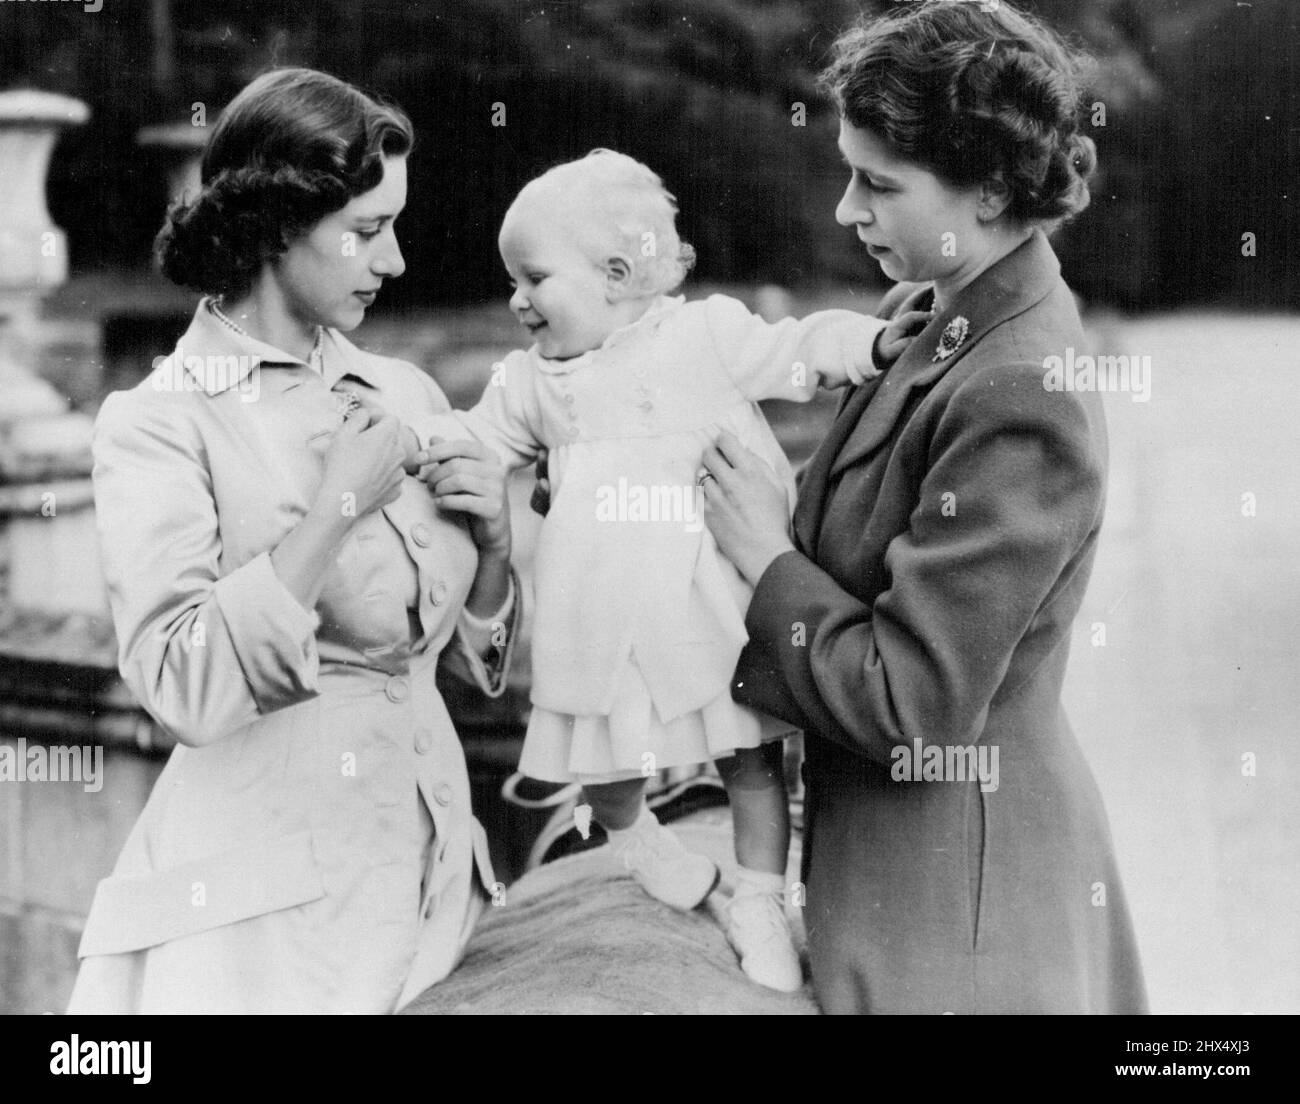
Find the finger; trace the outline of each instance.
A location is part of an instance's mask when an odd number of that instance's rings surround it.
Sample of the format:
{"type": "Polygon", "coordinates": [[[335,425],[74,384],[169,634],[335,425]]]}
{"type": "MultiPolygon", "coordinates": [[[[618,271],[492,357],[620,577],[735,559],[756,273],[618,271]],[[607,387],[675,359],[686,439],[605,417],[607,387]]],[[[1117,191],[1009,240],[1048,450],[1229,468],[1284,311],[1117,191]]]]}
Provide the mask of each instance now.
{"type": "Polygon", "coordinates": [[[472,473],[455,473],[447,476],[439,475],[427,484],[436,496],[457,493],[467,493],[489,498],[494,487],[490,482],[472,473]]]}
{"type": "Polygon", "coordinates": [[[752,453],[747,449],[734,434],[727,430],[723,430],[716,441],[716,447],[723,457],[731,467],[738,469],[747,464],[752,457],[752,453]]]}
{"type": "Polygon", "coordinates": [[[437,499],[437,505],[443,509],[459,512],[463,512],[483,517],[489,520],[496,518],[499,513],[499,509],[492,509],[482,497],[476,495],[462,494],[452,494],[437,499]]]}
{"type": "Polygon", "coordinates": [[[401,422],[395,415],[384,413],[372,420],[369,431],[382,435],[392,434],[396,438],[400,433],[403,427],[401,422]]]}
{"type": "Polygon", "coordinates": [[[714,444],[707,447],[702,455],[701,463],[705,471],[717,476],[724,471],[730,471],[733,466],[718,446],[714,444]]]}
{"type": "Polygon", "coordinates": [[[933,317],[933,313],[926,311],[908,311],[891,321],[886,331],[886,340],[903,336],[912,336],[924,329],[933,317]]]}
{"type": "Polygon", "coordinates": [[[359,408],[345,416],[340,432],[354,437],[370,425],[370,414],[363,409],[359,408]]]}
{"type": "Polygon", "coordinates": [[[458,440],[441,440],[432,442],[426,452],[429,462],[440,463],[457,458],[464,458],[474,460],[490,460],[492,456],[487,447],[480,442],[468,438],[458,440]]]}
{"type": "Polygon", "coordinates": [[[357,390],[348,391],[363,408],[377,417],[381,417],[388,413],[387,409],[368,393],[357,390]]]}

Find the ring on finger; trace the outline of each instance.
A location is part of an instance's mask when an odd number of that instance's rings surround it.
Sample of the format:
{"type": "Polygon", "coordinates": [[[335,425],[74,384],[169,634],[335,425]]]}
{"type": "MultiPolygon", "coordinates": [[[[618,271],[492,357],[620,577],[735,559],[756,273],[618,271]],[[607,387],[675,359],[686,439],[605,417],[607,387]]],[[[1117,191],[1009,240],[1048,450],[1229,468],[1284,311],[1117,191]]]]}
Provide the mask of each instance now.
{"type": "Polygon", "coordinates": [[[697,480],[697,487],[703,489],[706,480],[712,479],[716,482],[716,477],[713,473],[705,471],[697,480]]]}

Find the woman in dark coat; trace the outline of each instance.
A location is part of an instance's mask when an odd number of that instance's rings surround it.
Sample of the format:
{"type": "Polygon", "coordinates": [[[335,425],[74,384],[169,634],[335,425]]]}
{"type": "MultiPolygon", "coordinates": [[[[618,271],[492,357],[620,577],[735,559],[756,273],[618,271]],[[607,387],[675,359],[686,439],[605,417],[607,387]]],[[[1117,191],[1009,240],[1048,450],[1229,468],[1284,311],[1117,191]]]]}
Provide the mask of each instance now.
{"type": "Polygon", "coordinates": [[[1144,1012],[1146,993],[1101,798],[1060,705],[1072,625],[1087,584],[1102,520],[1106,480],[1106,437],[1100,398],[1093,392],[1054,389],[1048,360],[1085,347],[1078,315],[1045,232],[1087,205],[1093,144],[1077,132],[1075,61],[1050,32],[1003,4],[994,12],[969,4],[925,4],[860,24],[840,39],[825,80],[841,112],[840,148],[853,176],[836,214],[898,286],[887,296],[880,314],[933,307],[933,318],[891,369],[847,394],[828,436],[803,473],[791,538],[782,494],[763,465],[727,436],[705,456],[705,517],[721,548],[756,587],[733,696],[806,730],[805,918],[815,993],[827,1012],[1004,1013],[1144,1012]]]}

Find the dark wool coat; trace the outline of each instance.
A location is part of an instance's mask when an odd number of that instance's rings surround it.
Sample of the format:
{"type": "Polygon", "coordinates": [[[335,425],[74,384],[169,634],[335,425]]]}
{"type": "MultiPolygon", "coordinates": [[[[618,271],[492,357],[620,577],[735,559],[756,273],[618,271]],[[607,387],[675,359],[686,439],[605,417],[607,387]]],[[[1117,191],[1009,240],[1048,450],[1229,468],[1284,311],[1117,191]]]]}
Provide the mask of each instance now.
{"type": "MultiPolygon", "coordinates": [[[[954,297],[888,372],[849,392],[825,441],[803,473],[794,524],[797,549],[774,560],[759,582],[746,618],[751,640],[738,665],[733,697],[800,725],[806,732],[805,918],[815,992],[826,1012],[997,1013],[1141,1012],[1147,1007],[1138,954],[1100,795],[1060,704],[1072,625],[1088,581],[1105,504],[1106,434],[1099,395],[1046,389],[1044,359],[1085,348],[1077,309],[1046,236],[1038,232],[954,297]],[[898,747],[916,748],[976,745],[999,751],[997,789],[971,781],[896,780],[898,747]],[[950,356],[935,358],[945,329],[953,337],[965,318],[969,333],[950,356]]],[[[912,284],[891,290],[881,314],[929,305],[931,288],[912,284]]]]}

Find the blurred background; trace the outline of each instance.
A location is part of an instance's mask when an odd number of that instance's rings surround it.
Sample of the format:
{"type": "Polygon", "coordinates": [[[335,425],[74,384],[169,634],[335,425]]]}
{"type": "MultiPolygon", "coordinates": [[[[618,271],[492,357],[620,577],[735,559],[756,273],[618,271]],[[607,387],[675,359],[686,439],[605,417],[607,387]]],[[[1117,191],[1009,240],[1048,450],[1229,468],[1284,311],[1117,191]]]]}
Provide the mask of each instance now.
{"type": "MultiPolygon", "coordinates": [[[[170,199],[192,179],[206,129],[240,86],[272,65],[318,66],[402,104],[417,128],[409,204],[397,228],[408,266],[354,337],[365,348],[411,360],[438,380],[457,407],[475,401],[493,361],[520,342],[495,244],[500,217],[521,185],[543,169],[602,145],[623,150],[656,168],[681,203],[680,229],[700,257],[687,296],[725,289],[771,317],[839,305],[870,311],[885,288],[878,271],[831,214],[845,182],[835,146],[836,117],[812,86],[834,36],[866,5],[838,0],[663,0],[380,2],[257,0],[105,0],[97,13],[75,3],[0,4],[0,741],[103,746],[108,780],[97,794],[72,784],[0,783],[0,1012],[60,1011],[71,988],[78,934],[96,882],[107,873],[170,747],[120,684],[96,559],[86,430],[104,393],[137,383],[184,329],[195,301],[151,270],[151,243],[170,199]]],[[[1113,450],[1107,528],[1087,602],[1076,627],[1066,707],[1106,797],[1156,1011],[1300,1012],[1300,758],[1294,738],[1300,695],[1292,669],[1300,642],[1300,475],[1293,457],[1300,414],[1300,230],[1296,191],[1300,186],[1300,7],[1285,0],[1041,0],[1025,5],[1093,54],[1084,125],[1100,152],[1091,208],[1054,241],[1085,311],[1092,351],[1152,358],[1150,401],[1107,395],[1113,450]]],[[[477,804],[505,873],[518,875],[547,814],[500,801],[527,711],[527,654],[505,699],[490,704],[453,685],[446,687],[470,757],[477,804]]],[[[811,453],[830,418],[829,402],[767,411],[796,463],[811,453]]],[[[530,479],[513,487],[520,564],[526,575],[537,522],[525,509],[530,479]]]]}

